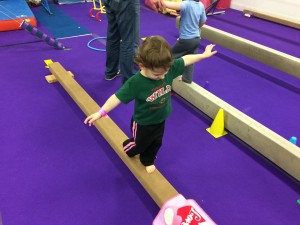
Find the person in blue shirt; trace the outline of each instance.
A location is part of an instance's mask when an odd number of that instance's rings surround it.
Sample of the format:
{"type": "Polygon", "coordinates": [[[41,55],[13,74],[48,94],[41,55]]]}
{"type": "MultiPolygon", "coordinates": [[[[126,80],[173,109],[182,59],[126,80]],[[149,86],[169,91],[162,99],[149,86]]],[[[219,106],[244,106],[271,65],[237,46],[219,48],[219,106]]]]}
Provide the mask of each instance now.
{"type": "MultiPolygon", "coordinates": [[[[164,1],[166,8],[172,9],[180,12],[179,38],[175,44],[172,48],[172,54],[174,58],[178,58],[188,54],[197,54],[200,41],[200,29],[205,23],[207,19],[204,6],[199,0],[187,0],[180,2],[176,2],[164,1]]],[[[191,66],[186,67],[182,75],[182,81],[189,83],[193,82],[193,77],[194,65],[189,65],[191,66]]]]}

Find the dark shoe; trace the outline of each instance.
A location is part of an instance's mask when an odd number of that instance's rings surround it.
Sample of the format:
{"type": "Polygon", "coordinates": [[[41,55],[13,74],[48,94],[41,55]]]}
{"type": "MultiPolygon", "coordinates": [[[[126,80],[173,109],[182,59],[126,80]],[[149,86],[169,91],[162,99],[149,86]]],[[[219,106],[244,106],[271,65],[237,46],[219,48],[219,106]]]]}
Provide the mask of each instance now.
{"type": "Polygon", "coordinates": [[[119,71],[115,74],[111,75],[107,75],[105,76],[105,80],[111,81],[109,80],[114,80],[116,77],[121,76],[120,71],[119,71]]]}
{"type": "Polygon", "coordinates": [[[191,84],[193,82],[188,80],[187,80],[182,77],[182,81],[186,83],[191,84]]]}

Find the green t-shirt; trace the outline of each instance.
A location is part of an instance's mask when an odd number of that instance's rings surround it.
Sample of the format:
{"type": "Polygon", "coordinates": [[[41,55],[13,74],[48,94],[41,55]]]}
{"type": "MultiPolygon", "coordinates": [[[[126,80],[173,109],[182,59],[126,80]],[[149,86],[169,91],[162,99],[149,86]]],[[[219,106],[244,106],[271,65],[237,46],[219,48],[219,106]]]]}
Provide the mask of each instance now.
{"type": "Polygon", "coordinates": [[[143,125],[150,125],[157,124],[162,122],[168,117],[172,110],[171,101],[171,88],[173,79],[177,77],[183,73],[184,67],[184,62],[182,58],[178,58],[180,59],[175,59],[173,64],[166,75],[164,79],[160,80],[153,80],[145,77],[139,72],[130,78],[115,94],[120,101],[126,104],[135,99],[134,113],[133,118],[138,124],[143,125]]]}

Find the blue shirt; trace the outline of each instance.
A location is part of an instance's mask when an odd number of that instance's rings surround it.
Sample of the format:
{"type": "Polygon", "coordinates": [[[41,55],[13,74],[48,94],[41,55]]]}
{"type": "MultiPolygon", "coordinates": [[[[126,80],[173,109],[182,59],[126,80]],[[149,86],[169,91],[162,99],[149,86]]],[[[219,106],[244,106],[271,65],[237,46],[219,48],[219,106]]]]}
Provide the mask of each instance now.
{"type": "Polygon", "coordinates": [[[197,2],[193,0],[186,0],[181,3],[181,8],[180,12],[181,18],[179,32],[179,38],[182,39],[190,39],[198,37],[200,37],[199,24],[201,22],[205,22],[207,18],[206,15],[205,11],[204,6],[201,2],[197,2]]]}

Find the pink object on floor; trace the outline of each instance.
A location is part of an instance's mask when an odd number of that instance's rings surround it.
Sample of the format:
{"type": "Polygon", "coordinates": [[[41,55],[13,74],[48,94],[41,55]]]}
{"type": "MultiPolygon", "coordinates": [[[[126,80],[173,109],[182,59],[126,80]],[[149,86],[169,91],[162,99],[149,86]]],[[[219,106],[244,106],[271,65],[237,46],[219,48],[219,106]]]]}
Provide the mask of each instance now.
{"type": "Polygon", "coordinates": [[[165,202],[158,214],[154,220],[152,225],[179,225],[183,224],[190,225],[217,225],[195,201],[190,199],[186,199],[180,194],[165,202]]]}

